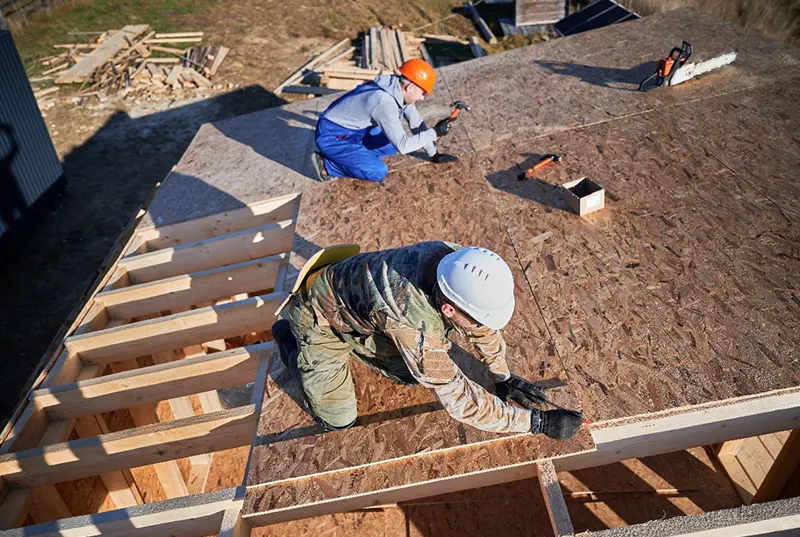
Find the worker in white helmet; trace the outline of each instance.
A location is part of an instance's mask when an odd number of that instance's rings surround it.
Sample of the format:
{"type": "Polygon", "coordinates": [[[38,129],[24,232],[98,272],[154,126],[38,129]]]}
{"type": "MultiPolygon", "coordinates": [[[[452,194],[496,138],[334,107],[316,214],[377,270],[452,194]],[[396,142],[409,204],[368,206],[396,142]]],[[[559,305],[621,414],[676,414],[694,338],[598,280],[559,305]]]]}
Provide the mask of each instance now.
{"type": "Polygon", "coordinates": [[[356,398],[348,360],[352,355],[379,373],[402,384],[420,384],[432,390],[452,418],[481,430],[511,433],[542,433],[561,441],[575,436],[583,421],[579,413],[560,409],[543,411],[534,407],[525,393],[537,392],[538,387],[511,374],[505,360],[506,348],[501,332],[514,313],[514,284],[510,268],[497,254],[485,249],[437,241],[420,243],[397,249],[360,254],[354,245],[334,247],[318,253],[305,265],[293,292],[281,308],[280,319],[271,328],[283,361],[302,388],[307,411],[329,431],[350,427],[357,419],[356,398]],[[449,356],[448,333],[455,328],[470,341],[495,382],[494,394],[467,378],[449,356]]]}

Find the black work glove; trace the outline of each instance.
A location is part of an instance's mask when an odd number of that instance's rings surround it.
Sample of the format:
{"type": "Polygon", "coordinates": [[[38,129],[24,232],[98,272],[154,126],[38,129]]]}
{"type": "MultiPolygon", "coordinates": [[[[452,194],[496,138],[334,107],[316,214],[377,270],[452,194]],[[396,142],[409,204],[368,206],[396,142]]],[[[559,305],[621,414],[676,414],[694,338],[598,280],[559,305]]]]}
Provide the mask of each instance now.
{"type": "Polygon", "coordinates": [[[560,410],[560,409],[544,411],[533,409],[531,419],[531,432],[534,434],[542,433],[551,438],[556,440],[563,441],[573,438],[578,432],[583,422],[583,417],[581,413],[567,410],[560,410]]]}
{"type": "Polygon", "coordinates": [[[446,135],[450,133],[451,127],[451,123],[452,119],[448,117],[438,122],[433,128],[439,138],[446,135]]]}
{"type": "Polygon", "coordinates": [[[532,403],[543,404],[546,402],[536,397],[542,391],[540,387],[513,374],[510,378],[495,385],[495,392],[498,397],[504,401],[513,401],[530,410],[535,409],[532,403]]]}
{"type": "Polygon", "coordinates": [[[458,162],[459,158],[456,156],[447,154],[437,153],[431,158],[431,162],[438,164],[444,164],[458,162]]]}

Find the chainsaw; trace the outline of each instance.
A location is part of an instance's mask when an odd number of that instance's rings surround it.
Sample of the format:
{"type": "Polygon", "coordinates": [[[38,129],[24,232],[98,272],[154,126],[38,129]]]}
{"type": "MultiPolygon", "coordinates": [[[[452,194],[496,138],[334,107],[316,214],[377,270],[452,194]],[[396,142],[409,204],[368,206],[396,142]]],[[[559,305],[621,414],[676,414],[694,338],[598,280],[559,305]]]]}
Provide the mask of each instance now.
{"type": "Polygon", "coordinates": [[[639,86],[639,91],[645,91],[666,85],[674,86],[703,74],[731,63],[736,59],[736,52],[731,52],[702,62],[694,63],[688,62],[693,53],[693,46],[684,40],[681,47],[674,47],[667,57],[658,61],[656,71],[643,80],[639,86]]]}

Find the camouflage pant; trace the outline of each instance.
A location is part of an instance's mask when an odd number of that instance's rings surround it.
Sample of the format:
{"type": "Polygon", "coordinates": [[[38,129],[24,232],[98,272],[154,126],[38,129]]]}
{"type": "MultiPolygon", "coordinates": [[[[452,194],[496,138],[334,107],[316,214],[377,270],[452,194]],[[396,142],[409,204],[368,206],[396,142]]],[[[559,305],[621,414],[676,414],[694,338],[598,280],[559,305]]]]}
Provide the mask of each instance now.
{"type": "Polygon", "coordinates": [[[405,384],[416,384],[398,349],[386,338],[377,335],[364,338],[340,333],[330,326],[306,298],[296,294],[280,315],[288,321],[298,344],[298,355],[289,358],[289,366],[293,377],[301,385],[310,411],[329,428],[336,429],[345,428],[353,424],[357,416],[356,396],[349,361],[351,355],[377,372],[397,382],[405,384]]]}

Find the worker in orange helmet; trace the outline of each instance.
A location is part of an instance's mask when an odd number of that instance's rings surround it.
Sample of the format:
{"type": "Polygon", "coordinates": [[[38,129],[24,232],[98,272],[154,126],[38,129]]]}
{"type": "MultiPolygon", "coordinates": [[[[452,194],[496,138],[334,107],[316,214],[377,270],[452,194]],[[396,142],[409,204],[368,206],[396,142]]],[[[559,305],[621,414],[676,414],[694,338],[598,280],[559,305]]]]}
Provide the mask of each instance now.
{"type": "Polygon", "coordinates": [[[395,75],[382,75],[357,87],[336,100],[322,113],[316,127],[315,138],[319,152],[314,153],[313,158],[319,181],[327,181],[340,177],[351,177],[375,182],[380,181],[387,175],[388,169],[382,159],[397,153],[407,154],[423,148],[434,163],[456,162],[456,157],[438,153],[435,143],[438,138],[450,132],[452,118],[441,119],[433,128],[428,128],[414,105],[424,100],[426,95],[432,96],[437,75],[431,65],[421,59],[411,59],[402,64],[395,75]],[[408,122],[411,134],[407,133],[402,123],[403,116],[408,122]]]}

